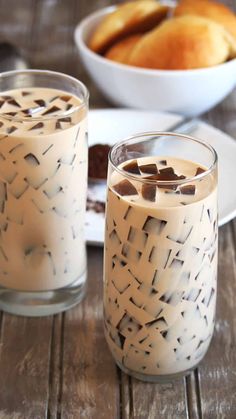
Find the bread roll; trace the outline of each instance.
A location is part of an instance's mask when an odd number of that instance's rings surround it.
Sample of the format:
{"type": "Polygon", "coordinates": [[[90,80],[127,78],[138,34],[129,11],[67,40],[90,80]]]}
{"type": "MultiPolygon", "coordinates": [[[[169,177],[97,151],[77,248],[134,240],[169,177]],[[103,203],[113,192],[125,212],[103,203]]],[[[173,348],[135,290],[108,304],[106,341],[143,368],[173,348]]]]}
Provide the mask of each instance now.
{"type": "Polygon", "coordinates": [[[236,15],[225,5],[221,3],[210,0],[181,0],[176,8],[174,13],[176,16],[180,16],[188,14],[192,14],[200,16],[209,18],[222,25],[223,25],[226,30],[228,30],[235,39],[236,41],[236,15]]]}
{"type": "Polygon", "coordinates": [[[169,10],[167,6],[160,5],[156,0],[143,0],[139,1],[133,1],[121,5],[112,13],[107,15],[98,26],[92,35],[89,41],[89,46],[94,52],[103,53],[113,44],[119,40],[129,35],[146,31],[156,26],[159,22],[165,18],[169,10]]]}
{"type": "Polygon", "coordinates": [[[133,48],[129,59],[128,64],[141,67],[155,69],[177,70],[184,69],[193,69],[213,66],[224,62],[235,55],[236,51],[236,43],[229,33],[220,25],[209,19],[197,16],[187,15],[186,16],[178,17],[167,20],[158,27],[142,37],[133,48]]]}
{"type": "Polygon", "coordinates": [[[121,63],[126,64],[128,63],[130,55],[134,47],[141,38],[142,37],[141,33],[136,35],[132,35],[118,42],[109,49],[105,55],[105,58],[121,63]]]}
{"type": "Polygon", "coordinates": [[[192,15],[196,15],[200,16],[207,17],[224,26],[224,28],[230,32],[236,39],[236,16],[226,5],[210,0],[180,0],[180,1],[176,8],[174,12],[175,16],[192,15]]]}

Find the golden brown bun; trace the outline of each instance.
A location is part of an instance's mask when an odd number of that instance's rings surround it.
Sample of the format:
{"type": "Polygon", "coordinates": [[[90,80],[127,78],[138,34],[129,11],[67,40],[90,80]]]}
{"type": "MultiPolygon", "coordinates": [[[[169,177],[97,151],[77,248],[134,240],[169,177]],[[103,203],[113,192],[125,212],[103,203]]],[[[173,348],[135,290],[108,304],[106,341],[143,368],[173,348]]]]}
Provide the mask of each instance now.
{"type": "Polygon", "coordinates": [[[113,44],[119,40],[129,35],[146,31],[151,29],[156,26],[159,22],[165,18],[168,12],[168,7],[161,5],[154,0],[142,0],[138,1],[134,1],[120,5],[113,13],[107,15],[98,26],[89,41],[89,46],[94,52],[103,53],[113,44]]]}
{"type": "Polygon", "coordinates": [[[193,14],[198,15],[203,17],[207,17],[224,26],[225,29],[229,31],[236,40],[236,15],[225,5],[221,3],[210,0],[180,0],[180,1],[174,12],[176,16],[179,16],[189,14],[193,14]]]}
{"type": "Polygon", "coordinates": [[[222,63],[235,55],[236,51],[236,43],[231,35],[220,25],[209,19],[197,16],[187,15],[167,20],[158,27],[142,37],[138,42],[131,53],[128,64],[145,68],[174,70],[183,69],[192,69],[213,66],[222,63]]]}
{"type": "Polygon", "coordinates": [[[113,46],[109,49],[105,55],[105,58],[121,63],[125,63],[124,64],[128,63],[131,52],[136,44],[140,40],[142,36],[141,34],[136,34],[138,35],[132,35],[118,42],[113,46]]]}

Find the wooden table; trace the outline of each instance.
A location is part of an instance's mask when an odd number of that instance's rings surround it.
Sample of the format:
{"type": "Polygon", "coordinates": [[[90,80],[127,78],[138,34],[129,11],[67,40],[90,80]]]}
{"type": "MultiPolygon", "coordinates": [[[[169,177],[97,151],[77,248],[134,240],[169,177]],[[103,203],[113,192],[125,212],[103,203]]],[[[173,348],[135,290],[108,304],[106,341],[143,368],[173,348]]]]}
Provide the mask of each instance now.
{"type": "MultiPolygon", "coordinates": [[[[89,286],[86,299],[74,309],[62,314],[44,318],[22,318],[0,313],[0,419],[50,419],[76,419],[151,418],[179,419],[181,418],[228,419],[236,417],[236,230],[236,220],[220,228],[219,243],[219,279],[216,326],[213,340],[207,355],[199,367],[187,379],[166,385],[145,384],[123,374],[116,367],[104,340],[102,312],[102,248],[88,247],[89,286]]],[[[2,39],[7,40],[19,46],[34,68],[46,68],[66,72],[79,78],[86,83],[91,92],[91,107],[112,107],[102,97],[86,74],[79,61],[73,41],[74,26],[82,17],[96,9],[112,3],[108,0],[0,0],[0,32],[2,39]]],[[[236,90],[225,101],[204,116],[205,120],[236,138],[236,90]]],[[[236,9],[236,0],[223,1],[236,9]]],[[[232,179],[232,188],[235,188],[235,179],[232,179]]]]}

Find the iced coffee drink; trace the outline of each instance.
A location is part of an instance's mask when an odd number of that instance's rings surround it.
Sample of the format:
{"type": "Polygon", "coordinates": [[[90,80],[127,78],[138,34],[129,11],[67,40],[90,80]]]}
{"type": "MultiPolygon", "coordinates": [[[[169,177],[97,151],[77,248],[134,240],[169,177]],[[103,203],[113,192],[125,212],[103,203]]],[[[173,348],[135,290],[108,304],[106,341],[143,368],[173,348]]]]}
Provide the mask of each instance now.
{"type": "Polygon", "coordinates": [[[216,172],[197,162],[170,155],[156,155],[139,157],[142,153],[136,152],[137,157],[119,163],[116,171],[111,163],[108,182],[105,249],[104,295],[104,311],[105,335],[110,349],[118,365],[125,371],[144,380],[156,381],[180,375],[193,369],[205,355],[213,333],[215,312],[217,261],[217,187],[216,172]]]}
{"type": "Polygon", "coordinates": [[[84,228],[87,176],[87,138],[86,107],[76,94],[58,88],[33,86],[16,88],[1,92],[0,97],[0,258],[0,288],[28,292],[61,290],[74,284],[83,285],[86,277],[86,260],[84,236],[84,228]]]}

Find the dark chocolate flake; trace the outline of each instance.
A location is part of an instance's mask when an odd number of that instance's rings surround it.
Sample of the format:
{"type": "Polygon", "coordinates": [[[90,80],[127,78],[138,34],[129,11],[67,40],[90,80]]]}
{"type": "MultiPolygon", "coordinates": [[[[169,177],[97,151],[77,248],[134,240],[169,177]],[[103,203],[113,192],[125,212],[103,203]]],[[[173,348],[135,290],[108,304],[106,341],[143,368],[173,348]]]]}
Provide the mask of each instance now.
{"type": "Polygon", "coordinates": [[[34,114],[35,109],[38,109],[38,107],[33,107],[35,108],[28,108],[21,111],[23,113],[27,116],[32,116],[33,112],[34,114]]]}
{"type": "Polygon", "coordinates": [[[162,165],[166,165],[165,166],[167,165],[167,161],[165,160],[160,160],[158,163],[162,165]]]}
{"type": "Polygon", "coordinates": [[[33,166],[38,166],[40,163],[37,158],[36,156],[31,153],[30,153],[28,154],[23,158],[28,162],[26,163],[28,163],[33,166]]]}
{"type": "Polygon", "coordinates": [[[21,107],[17,101],[13,98],[14,99],[10,99],[8,102],[8,104],[12,105],[13,106],[19,107],[20,108],[21,107]]]}
{"type": "Polygon", "coordinates": [[[68,95],[63,95],[65,96],[60,96],[60,99],[65,102],[68,102],[72,97],[68,95]]]}
{"type": "Polygon", "coordinates": [[[60,97],[58,95],[53,97],[48,101],[51,103],[60,97]]]}
{"type": "Polygon", "coordinates": [[[70,110],[73,106],[72,104],[67,104],[66,109],[66,111],[70,110]]]}
{"type": "Polygon", "coordinates": [[[14,116],[18,113],[16,112],[8,112],[4,113],[4,115],[14,116]]]}
{"type": "Polygon", "coordinates": [[[71,117],[64,117],[57,120],[60,122],[62,122],[71,123],[71,117]]]}
{"type": "Polygon", "coordinates": [[[147,184],[143,184],[142,187],[141,192],[144,199],[153,202],[155,202],[156,196],[156,187],[155,185],[147,184]]]}
{"type": "Polygon", "coordinates": [[[22,95],[23,97],[26,96],[30,95],[33,93],[26,91],[22,91],[22,95]]]}
{"type": "Polygon", "coordinates": [[[121,168],[123,169],[123,170],[129,173],[140,175],[139,166],[138,168],[137,160],[134,160],[130,162],[121,168]]]}
{"type": "Polygon", "coordinates": [[[175,175],[175,173],[173,167],[166,167],[168,168],[161,169],[159,170],[161,174],[164,174],[169,176],[171,175],[175,175]]]}
{"type": "Polygon", "coordinates": [[[196,170],[195,176],[199,175],[200,174],[205,172],[205,170],[200,167],[199,166],[196,170]]]}
{"type": "Polygon", "coordinates": [[[17,131],[17,127],[13,126],[12,126],[8,128],[7,129],[7,133],[10,134],[14,132],[16,129],[17,131]]]}
{"type": "Polygon", "coordinates": [[[55,128],[58,129],[62,129],[61,123],[58,121],[56,121],[55,128]]]}
{"type": "Polygon", "coordinates": [[[117,184],[113,186],[113,188],[116,192],[122,196],[124,196],[137,195],[138,193],[136,189],[133,184],[129,181],[125,179],[123,180],[117,184]]]}
{"type": "Polygon", "coordinates": [[[2,107],[5,102],[4,100],[0,100],[0,109],[2,107]]]}
{"type": "Polygon", "coordinates": [[[43,128],[44,125],[43,122],[40,122],[30,128],[29,131],[37,129],[43,128]]]}
{"type": "Polygon", "coordinates": [[[46,115],[57,112],[57,111],[61,111],[61,110],[60,108],[56,106],[53,106],[47,110],[45,112],[44,111],[42,115],[46,115]]]}
{"type": "Polygon", "coordinates": [[[41,107],[45,107],[46,106],[46,102],[42,99],[41,99],[34,100],[35,103],[41,107]]]}
{"type": "Polygon", "coordinates": [[[50,145],[50,146],[45,149],[42,153],[42,155],[45,155],[53,146],[53,144],[50,145]]]}
{"type": "Polygon", "coordinates": [[[2,99],[6,101],[14,99],[12,96],[7,95],[3,95],[2,98],[2,99]]]}
{"type": "Polygon", "coordinates": [[[180,191],[177,190],[177,191],[174,189],[170,189],[172,190],[166,190],[164,191],[166,195],[167,194],[176,194],[174,195],[178,194],[176,195],[180,194],[180,191]]]}
{"type": "Polygon", "coordinates": [[[0,121],[0,128],[4,125],[2,121],[0,121]]]}
{"type": "MultiPolygon", "coordinates": [[[[163,169],[161,169],[160,168],[159,173],[156,174],[149,177],[149,179],[151,179],[159,181],[167,182],[185,179],[185,176],[181,175],[179,176],[175,173],[173,168],[171,167],[167,167],[163,169]]],[[[158,185],[159,188],[171,189],[175,190],[177,187],[177,185],[173,184],[168,184],[164,185],[158,185]]]]}
{"type": "Polygon", "coordinates": [[[180,186],[180,190],[181,194],[188,195],[194,195],[195,193],[196,188],[195,185],[185,185],[181,187],[180,186]]]}
{"type": "Polygon", "coordinates": [[[156,164],[145,164],[147,165],[143,165],[139,166],[139,168],[143,173],[148,174],[152,174],[154,175],[158,173],[158,170],[156,164]]]}

